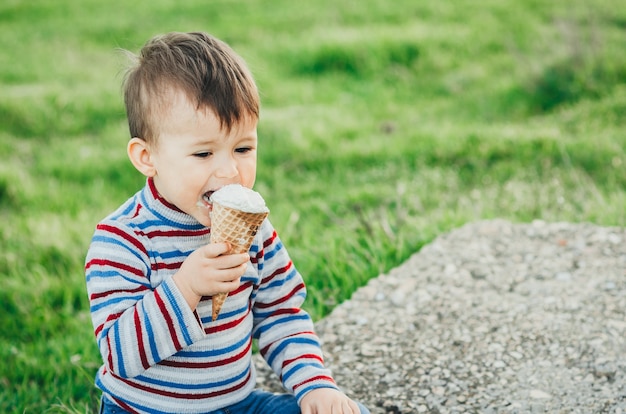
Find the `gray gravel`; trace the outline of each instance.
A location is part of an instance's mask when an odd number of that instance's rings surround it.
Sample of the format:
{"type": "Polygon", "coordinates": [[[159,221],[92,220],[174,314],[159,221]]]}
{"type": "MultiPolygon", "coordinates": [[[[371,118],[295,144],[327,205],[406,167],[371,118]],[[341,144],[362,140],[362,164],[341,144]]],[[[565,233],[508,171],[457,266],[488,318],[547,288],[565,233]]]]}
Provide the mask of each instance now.
{"type": "MultiPolygon", "coordinates": [[[[601,227],[589,224],[535,222],[528,224],[515,224],[502,220],[473,223],[437,238],[401,266],[372,280],[315,326],[323,342],[327,362],[340,386],[350,395],[369,406],[373,414],[388,413],[626,413],[626,229],[601,227]]],[[[259,385],[278,390],[275,378],[258,359],[259,385]]]]}

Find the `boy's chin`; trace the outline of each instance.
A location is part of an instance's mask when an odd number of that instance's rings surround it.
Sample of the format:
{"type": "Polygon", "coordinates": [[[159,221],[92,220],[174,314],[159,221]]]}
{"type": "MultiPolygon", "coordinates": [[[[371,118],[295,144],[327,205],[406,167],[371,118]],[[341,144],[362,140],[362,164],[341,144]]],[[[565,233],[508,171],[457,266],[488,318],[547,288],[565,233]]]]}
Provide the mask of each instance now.
{"type": "Polygon", "coordinates": [[[191,215],[201,224],[209,228],[211,224],[210,215],[211,209],[211,205],[203,201],[199,201],[196,205],[196,208],[191,215]]]}
{"type": "Polygon", "coordinates": [[[206,216],[207,215],[200,216],[196,215],[196,217],[195,217],[198,222],[206,227],[210,227],[211,226],[211,222],[210,217],[206,216]]]}

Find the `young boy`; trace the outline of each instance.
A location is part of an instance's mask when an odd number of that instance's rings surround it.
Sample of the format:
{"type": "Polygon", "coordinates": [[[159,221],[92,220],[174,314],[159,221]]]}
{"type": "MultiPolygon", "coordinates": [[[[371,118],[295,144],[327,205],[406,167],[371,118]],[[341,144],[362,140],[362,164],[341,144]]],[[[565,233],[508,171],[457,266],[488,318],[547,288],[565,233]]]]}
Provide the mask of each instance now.
{"type": "Polygon", "coordinates": [[[368,413],[367,409],[348,398],[338,388],[323,363],[322,352],[309,315],[300,308],[307,294],[302,280],[270,222],[265,219],[248,254],[230,254],[228,243],[210,244],[210,194],[223,186],[236,183],[252,189],[255,181],[259,98],[255,83],[243,60],[226,44],[204,33],[172,33],[153,38],[144,47],[124,80],[124,95],[131,137],[126,150],[134,167],[148,178],[145,187],[97,225],[86,259],[86,281],[96,338],[104,363],[96,375],[96,384],[103,392],[101,413],[347,413],[368,413]],[[257,338],[260,352],[282,381],[289,394],[273,394],[255,389],[255,374],[251,358],[252,338],[257,338]],[[217,321],[211,321],[212,296],[221,292],[230,292],[217,321]]]}

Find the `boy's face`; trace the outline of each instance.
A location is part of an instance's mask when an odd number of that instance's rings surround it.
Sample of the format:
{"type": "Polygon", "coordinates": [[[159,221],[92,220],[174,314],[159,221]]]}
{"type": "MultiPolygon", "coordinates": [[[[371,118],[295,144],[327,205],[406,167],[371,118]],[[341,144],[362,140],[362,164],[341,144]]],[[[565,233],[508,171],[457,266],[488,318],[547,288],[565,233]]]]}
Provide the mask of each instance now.
{"type": "Polygon", "coordinates": [[[159,120],[157,141],[148,149],[153,167],[154,183],[161,196],[184,212],[192,216],[203,225],[210,226],[210,206],[208,199],[212,192],[228,184],[240,184],[251,189],[255,183],[256,173],[257,143],[257,119],[246,119],[246,121],[234,126],[229,133],[221,129],[220,122],[213,111],[203,109],[197,110],[182,93],[174,93],[168,113],[159,120]]]}

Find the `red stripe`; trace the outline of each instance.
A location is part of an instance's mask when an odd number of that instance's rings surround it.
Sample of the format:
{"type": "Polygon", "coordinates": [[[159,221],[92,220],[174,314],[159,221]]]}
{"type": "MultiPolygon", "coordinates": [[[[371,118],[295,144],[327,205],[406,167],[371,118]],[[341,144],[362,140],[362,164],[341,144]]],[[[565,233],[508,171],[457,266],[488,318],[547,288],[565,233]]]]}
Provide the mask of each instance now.
{"type": "Polygon", "coordinates": [[[264,250],[262,249],[258,251],[255,256],[251,257],[251,262],[255,264],[259,262],[264,256],[264,250]]]}
{"type": "MultiPolygon", "coordinates": [[[[304,332],[299,332],[296,334],[290,335],[282,339],[287,340],[292,337],[299,336],[310,335],[314,336],[316,335],[314,332],[310,331],[302,331],[304,332]]],[[[264,356],[266,355],[268,351],[274,344],[271,343],[258,351],[264,356]]]]}
{"type": "Polygon", "coordinates": [[[169,202],[159,194],[155,184],[154,185],[153,178],[149,178],[148,181],[148,188],[149,188],[152,195],[156,200],[158,200],[171,209],[177,211],[181,212],[181,210],[177,207],[169,202]]]}
{"type": "Polygon", "coordinates": [[[113,351],[111,345],[110,338],[108,335],[105,339],[107,343],[108,351],[108,363],[111,371],[113,371],[113,359],[112,354],[113,356],[113,351]]]}
{"type": "Polygon", "coordinates": [[[286,315],[294,315],[300,313],[301,310],[298,308],[285,308],[283,309],[278,309],[271,314],[272,317],[286,315]]]}
{"type": "Polygon", "coordinates": [[[149,177],[147,180],[147,185],[150,191],[150,192],[155,199],[159,199],[159,194],[154,183],[154,181],[153,177],[149,177]]]}
{"type": "Polygon", "coordinates": [[[160,362],[160,365],[163,365],[171,367],[192,368],[196,369],[199,368],[210,368],[222,366],[235,362],[244,358],[251,348],[253,342],[250,340],[247,345],[242,352],[239,353],[228,358],[209,362],[195,362],[185,361],[187,362],[172,360],[165,360],[160,362]]]}
{"type": "Polygon", "coordinates": [[[296,362],[300,362],[300,360],[305,359],[313,359],[317,360],[321,363],[323,364],[323,359],[320,355],[314,354],[304,354],[296,358],[290,359],[283,361],[283,365],[282,363],[283,368],[284,368],[290,364],[296,362]]]}
{"type": "Polygon", "coordinates": [[[138,217],[142,208],[142,206],[141,204],[137,204],[137,205],[134,212],[133,218],[134,218],[138,217]]]}
{"type": "Polygon", "coordinates": [[[86,264],[85,269],[88,270],[93,266],[108,266],[112,267],[116,269],[123,270],[137,276],[144,277],[145,273],[140,269],[121,263],[106,259],[92,259],[86,264]]]}
{"type": "Polygon", "coordinates": [[[180,268],[181,264],[182,266],[182,261],[175,261],[177,262],[172,262],[168,263],[160,262],[151,265],[152,270],[156,270],[167,269],[169,270],[174,269],[174,270],[180,268]]]}
{"type": "Polygon", "coordinates": [[[289,261],[286,265],[282,267],[277,269],[271,274],[267,277],[263,279],[262,278],[261,284],[265,284],[269,282],[275,277],[278,275],[287,273],[292,266],[293,265],[292,261],[289,261]]]}
{"type": "Polygon", "coordinates": [[[107,318],[105,322],[96,328],[95,331],[96,337],[98,336],[103,329],[106,324],[112,320],[115,320],[121,316],[123,312],[119,312],[119,313],[110,314],[107,318]]]}
{"type": "Polygon", "coordinates": [[[134,289],[118,290],[113,290],[97,293],[92,293],[90,296],[90,300],[95,300],[103,298],[113,294],[126,293],[132,294],[150,290],[150,288],[142,285],[134,289]]]}
{"type": "Polygon", "coordinates": [[[186,237],[204,235],[210,233],[210,230],[206,228],[202,228],[198,230],[154,230],[143,234],[150,238],[159,237],[186,237]]]}
{"type": "Polygon", "coordinates": [[[252,287],[252,283],[247,281],[245,282],[240,284],[240,286],[229,294],[231,296],[233,296],[242,292],[252,287]]]}
{"type": "Polygon", "coordinates": [[[135,307],[134,312],[134,316],[135,328],[137,337],[138,345],[138,349],[143,368],[147,370],[150,366],[147,360],[147,356],[146,355],[143,341],[143,337],[142,326],[137,307],[135,307]]]}
{"type": "Polygon", "coordinates": [[[282,297],[272,302],[268,303],[263,303],[259,302],[255,303],[255,307],[262,309],[264,309],[272,307],[280,304],[283,303],[293,297],[296,293],[298,291],[305,288],[305,286],[302,282],[292,289],[289,293],[282,297]]]}
{"type": "Polygon", "coordinates": [[[277,237],[277,235],[276,230],[274,230],[271,237],[265,240],[263,244],[263,248],[267,248],[269,246],[274,242],[277,237]]]}
{"type": "Polygon", "coordinates": [[[248,308],[244,315],[240,318],[231,321],[227,323],[220,324],[215,326],[215,325],[205,328],[205,334],[212,334],[223,331],[227,331],[233,328],[241,323],[247,316],[250,312],[250,309],[248,308]]]}
{"type": "Polygon", "coordinates": [[[217,397],[232,393],[244,387],[251,379],[251,372],[249,369],[248,374],[244,380],[238,384],[226,389],[205,393],[201,393],[197,394],[193,393],[181,393],[154,388],[133,382],[124,378],[118,377],[117,378],[132,387],[136,389],[163,396],[182,399],[183,400],[188,400],[192,399],[194,400],[217,397]]]}
{"type": "Polygon", "coordinates": [[[166,322],[173,342],[176,350],[182,349],[182,347],[178,340],[175,328],[171,317],[162,299],[157,290],[154,292],[156,301],[164,317],[166,322]]]}
{"type": "Polygon", "coordinates": [[[115,402],[121,407],[125,410],[131,413],[136,413],[136,411],[131,407],[127,404],[122,401],[118,400],[114,398],[115,402]]]}
{"type": "Polygon", "coordinates": [[[304,385],[312,382],[321,380],[323,381],[327,381],[332,383],[335,384],[335,382],[333,378],[329,376],[321,375],[320,376],[316,376],[297,384],[294,386],[294,390],[304,385]]]}
{"type": "Polygon", "coordinates": [[[147,255],[147,251],[146,251],[144,246],[136,239],[132,237],[118,228],[110,225],[104,224],[99,224],[97,227],[98,230],[106,231],[112,233],[117,236],[122,238],[132,244],[136,248],[143,253],[147,255]]]}

